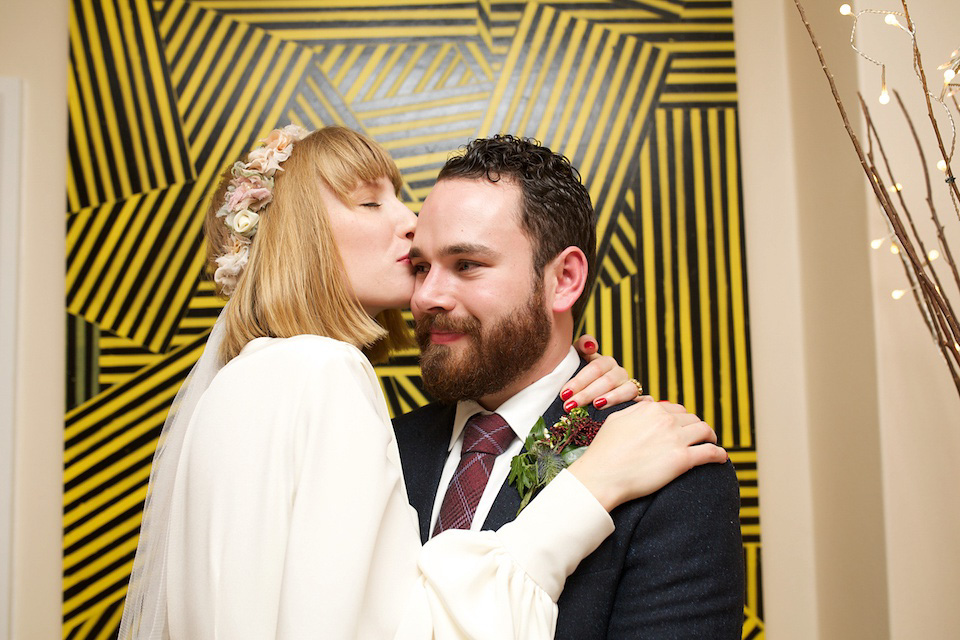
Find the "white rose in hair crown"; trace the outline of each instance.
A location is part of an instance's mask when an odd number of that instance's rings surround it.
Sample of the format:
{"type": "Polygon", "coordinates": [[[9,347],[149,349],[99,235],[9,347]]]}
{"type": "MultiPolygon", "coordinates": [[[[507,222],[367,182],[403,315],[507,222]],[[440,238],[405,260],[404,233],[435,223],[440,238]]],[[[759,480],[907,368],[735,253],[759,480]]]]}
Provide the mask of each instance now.
{"type": "Polygon", "coordinates": [[[227,223],[235,233],[248,237],[252,236],[255,233],[257,224],[259,220],[259,215],[249,210],[245,209],[240,212],[228,214],[227,219],[227,223]]]}
{"type": "Polygon", "coordinates": [[[263,145],[251,151],[246,160],[236,162],[231,169],[233,176],[227,188],[223,204],[215,215],[222,218],[233,236],[234,246],[232,251],[215,259],[218,266],[213,278],[226,296],[233,293],[242,270],[247,262],[251,240],[256,233],[260,217],[268,204],[272,201],[275,174],[284,169],[279,165],[290,157],[294,144],[310,133],[298,125],[292,124],[280,129],[273,130],[262,141],[263,145]]]}

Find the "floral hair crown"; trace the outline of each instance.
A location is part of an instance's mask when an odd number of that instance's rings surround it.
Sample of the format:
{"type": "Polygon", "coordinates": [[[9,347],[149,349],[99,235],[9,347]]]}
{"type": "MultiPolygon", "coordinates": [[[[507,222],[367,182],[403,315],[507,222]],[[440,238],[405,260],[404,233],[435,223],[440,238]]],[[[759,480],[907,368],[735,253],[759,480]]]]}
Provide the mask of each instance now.
{"type": "Polygon", "coordinates": [[[262,140],[263,146],[257,147],[248,154],[246,161],[237,161],[230,170],[233,176],[228,185],[223,204],[217,212],[215,217],[222,218],[230,231],[233,244],[232,250],[216,259],[217,267],[213,278],[225,295],[230,296],[235,290],[238,279],[248,260],[251,241],[257,230],[260,216],[265,208],[272,200],[275,174],[282,169],[279,164],[290,157],[294,143],[304,138],[309,132],[299,125],[291,124],[281,129],[275,129],[262,140]]]}

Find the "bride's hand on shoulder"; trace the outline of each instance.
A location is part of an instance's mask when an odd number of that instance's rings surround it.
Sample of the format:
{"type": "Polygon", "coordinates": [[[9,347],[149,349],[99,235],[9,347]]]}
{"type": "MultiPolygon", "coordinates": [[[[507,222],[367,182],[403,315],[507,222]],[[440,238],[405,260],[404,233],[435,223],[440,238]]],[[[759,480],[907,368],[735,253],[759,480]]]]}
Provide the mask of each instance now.
{"type": "Polygon", "coordinates": [[[598,409],[609,407],[638,398],[639,388],[626,371],[614,358],[599,354],[597,341],[591,334],[584,334],[573,344],[578,353],[587,363],[561,390],[560,394],[566,412],[575,407],[582,407],[592,403],[598,409]]]}
{"type": "Polygon", "coordinates": [[[716,445],[717,437],[713,429],[698,417],[688,412],[682,405],[663,402],[640,402],[632,406],[612,413],[605,421],[588,449],[569,469],[591,492],[608,511],[625,502],[653,493],[696,466],[712,463],[724,463],[728,458],[725,450],[716,445]]]}

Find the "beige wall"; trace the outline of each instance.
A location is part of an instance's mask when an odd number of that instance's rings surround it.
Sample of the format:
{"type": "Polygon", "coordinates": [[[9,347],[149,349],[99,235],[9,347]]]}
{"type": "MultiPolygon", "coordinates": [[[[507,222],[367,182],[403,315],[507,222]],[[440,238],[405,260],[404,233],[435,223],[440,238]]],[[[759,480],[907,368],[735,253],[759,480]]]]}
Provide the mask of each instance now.
{"type": "MultiPolygon", "coordinates": [[[[888,635],[880,462],[869,270],[862,239],[866,234],[863,191],[823,79],[792,2],[740,0],[735,7],[749,286],[755,388],[767,628],[772,638],[882,638],[888,635]]],[[[841,78],[855,78],[855,68],[840,57],[834,72],[841,78]]],[[[844,34],[825,27],[820,29],[825,45],[844,34]]],[[[823,3],[808,3],[811,19],[823,14],[823,3]]]]}
{"type": "MultiPolygon", "coordinates": [[[[767,626],[769,638],[944,637],[960,626],[960,609],[952,601],[959,590],[960,493],[958,403],[935,352],[922,337],[915,310],[889,299],[889,290],[901,286],[902,271],[883,255],[867,252],[868,241],[879,233],[877,213],[864,196],[862,179],[791,1],[735,0],[752,341],[761,481],[767,626]]],[[[63,278],[67,27],[67,4],[58,0],[7,0],[0,32],[0,75],[19,76],[24,82],[24,140],[15,488],[14,638],[53,638],[59,635],[60,587],[60,502],[64,349],[63,278]]],[[[838,76],[852,89],[858,68],[844,46],[848,26],[836,19],[835,2],[808,0],[810,13],[838,76]]],[[[945,31],[951,22],[946,0],[916,0],[917,19],[945,31]]],[[[864,72],[859,82],[872,88],[872,79],[864,72]]]]}
{"type": "Polygon", "coordinates": [[[16,413],[14,502],[13,639],[59,638],[62,451],[62,430],[64,387],[64,226],[66,126],[67,3],[60,0],[6,0],[0,30],[0,75],[19,77],[23,83],[23,142],[18,340],[15,406],[16,413]]]}
{"type": "Polygon", "coordinates": [[[774,3],[771,12],[764,9],[762,0],[735,3],[735,27],[740,107],[740,133],[755,409],[760,479],[764,604],[770,638],[777,638],[790,629],[796,638],[817,638],[818,613],[815,562],[812,477],[810,472],[811,444],[807,431],[810,419],[807,403],[806,359],[803,341],[795,337],[803,334],[802,280],[794,141],[789,95],[788,61],[783,52],[784,10],[774,3]]]}

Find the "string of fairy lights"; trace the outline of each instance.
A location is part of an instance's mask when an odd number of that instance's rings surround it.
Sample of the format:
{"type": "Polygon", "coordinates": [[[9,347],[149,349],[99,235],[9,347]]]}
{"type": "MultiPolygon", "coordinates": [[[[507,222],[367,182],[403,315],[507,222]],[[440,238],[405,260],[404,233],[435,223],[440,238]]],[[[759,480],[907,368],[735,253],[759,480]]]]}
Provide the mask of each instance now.
{"type": "MultiPolygon", "coordinates": [[[[855,38],[859,20],[863,15],[882,15],[886,24],[900,29],[910,36],[912,43],[915,43],[916,35],[915,29],[900,22],[900,18],[907,19],[904,13],[894,11],[871,9],[864,9],[854,12],[851,5],[845,3],[840,6],[839,11],[841,15],[853,17],[850,39],[850,45],[853,50],[864,59],[881,68],[881,91],[878,99],[881,104],[888,104],[890,100],[886,82],[885,70],[886,64],[866,54],[856,46],[855,38]]],[[[960,91],[960,48],[951,52],[951,59],[937,68],[943,72],[944,85],[939,96],[930,96],[946,108],[945,99],[960,91]]],[[[916,71],[916,60],[914,58],[914,66],[916,71]]]]}
{"type": "MultiPolygon", "coordinates": [[[[904,13],[889,10],[865,9],[854,11],[850,4],[844,3],[839,8],[839,14],[853,18],[850,39],[850,47],[861,57],[880,68],[881,89],[878,100],[881,105],[887,105],[890,101],[886,78],[886,64],[866,54],[856,46],[856,33],[861,16],[882,16],[885,24],[899,29],[909,35],[912,44],[916,44],[916,31],[904,13]],[[901,23],[903,18],[908,24],[901,23]]],[[[943,107],[951,127],[951,138],[950,149],[947,159],[952,160],[956,142],[956,124],[945,100],[960,91],[960,47],[951,53],[950,60],[939,66],[938,70],[943,72],[943,86],[939,95],[929,94],[931,99],[943,107]]],[[[873,250],[880,250],[889,240],[889,252],[897,256],[901,250],[894,240],[895,235],[888,222],[888,235],[871,240],[870,245],[873,250]]],[[[930,264],[942,256],[938,249],[930,249],[925,256],[930,264]]],[[[903,289],[893,289],[890,296],[895,300],[899,300],[905,296],[907,291],[903,289]]],[[[946,173],[947,162],[940,158],[936,165],[938,171],[946,173]]],[[[903,190],[902,184],[897,183],[887,188],[892,194],[903,190]]],[[[916,56],[913,61],[915,72],[919,75],[916,56]]]]}

